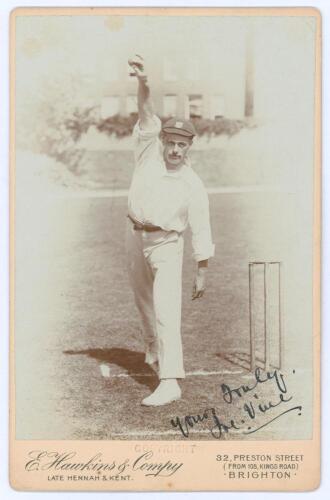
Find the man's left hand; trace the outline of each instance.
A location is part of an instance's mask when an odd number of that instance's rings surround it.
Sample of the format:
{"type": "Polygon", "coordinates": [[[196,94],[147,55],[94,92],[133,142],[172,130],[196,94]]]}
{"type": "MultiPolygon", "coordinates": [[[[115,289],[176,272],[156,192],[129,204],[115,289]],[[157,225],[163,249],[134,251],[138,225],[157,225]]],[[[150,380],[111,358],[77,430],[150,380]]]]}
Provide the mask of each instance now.
{"type": "Polygon", "coordinates": [[[199,268],[196,275],[192,292],[192,300],[200,298],[204,295],[206,288],[206,268],[199,268]]]}

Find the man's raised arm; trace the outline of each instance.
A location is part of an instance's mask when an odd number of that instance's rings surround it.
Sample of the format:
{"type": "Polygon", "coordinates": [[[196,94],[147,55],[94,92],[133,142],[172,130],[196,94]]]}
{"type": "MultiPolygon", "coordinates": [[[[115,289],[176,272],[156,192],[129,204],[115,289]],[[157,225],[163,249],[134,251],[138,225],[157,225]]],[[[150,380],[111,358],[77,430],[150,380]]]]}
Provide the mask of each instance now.
{"type": "Polygon", "coordinates": [[[128,63],[132,70],[131,75],[136,77],[138,81],[138,91],[137,95],[138,105],[138,112],[141,130],[145,130],[152,127],[153,123],[152,118],[154,113],[150,93],[150,87],[149,87],[147,74],[145,72],[144,62],[142,57],[136,54],[133,58],[129,59],[128,63]]]}

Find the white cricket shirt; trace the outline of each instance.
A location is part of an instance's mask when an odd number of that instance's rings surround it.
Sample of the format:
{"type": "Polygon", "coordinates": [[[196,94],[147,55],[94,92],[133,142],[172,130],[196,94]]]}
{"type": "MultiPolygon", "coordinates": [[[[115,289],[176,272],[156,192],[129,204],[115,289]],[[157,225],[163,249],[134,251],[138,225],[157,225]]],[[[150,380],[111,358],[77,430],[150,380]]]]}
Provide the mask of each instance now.
{"type": "Polygon", "coordinates": [[[167,231],[175,231],[182,233],[189,223],[192,233],[192,242],[195,261],[205,260],[214,255],[214,245],[212,241],[209,212],[209,202],[206,190],[201,180],[191,167],[188,159],[178,171],[169,172],[166,168],[162,152],[162,147],[159,137],[161,123],[158,117],[154,115],[152,128],[145,130],[140,128],[138,120],[134,128],[133,135],[135,142],[135,167],[128,197],[128,206],[129,214],[138,221],[158,226],[167,231]]]}

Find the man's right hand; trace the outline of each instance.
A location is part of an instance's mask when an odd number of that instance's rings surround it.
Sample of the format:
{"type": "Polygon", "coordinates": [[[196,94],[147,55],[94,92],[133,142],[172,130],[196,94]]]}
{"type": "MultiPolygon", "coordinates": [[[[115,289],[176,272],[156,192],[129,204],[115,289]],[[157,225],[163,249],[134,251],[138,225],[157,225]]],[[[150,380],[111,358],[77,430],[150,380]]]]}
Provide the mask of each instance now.
{"type": "Polygon", "coordinates": [[[146,81],[147,80],[147,76],[145,72],[144,61],[142,57],[137,54],[136,53],[133,57],[128,60],[128,63],[132,70],[132,71],[129,76],[134,76],[138,78],[140,80],[146,81]]]}

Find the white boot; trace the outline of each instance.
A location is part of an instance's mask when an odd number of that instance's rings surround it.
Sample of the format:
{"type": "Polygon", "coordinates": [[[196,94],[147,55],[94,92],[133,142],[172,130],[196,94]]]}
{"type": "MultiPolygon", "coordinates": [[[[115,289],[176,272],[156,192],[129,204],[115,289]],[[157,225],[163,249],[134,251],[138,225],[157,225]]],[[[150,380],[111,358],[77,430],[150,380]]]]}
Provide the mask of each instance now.
{"type": "Polygon", "coordinates": [[[160,406],[164,405],[181,398],[181,390],[179,385],[176,379],[161,379],[160,383],[154,392],[143,400],[141,404],[145,406],[160,406]]]}

